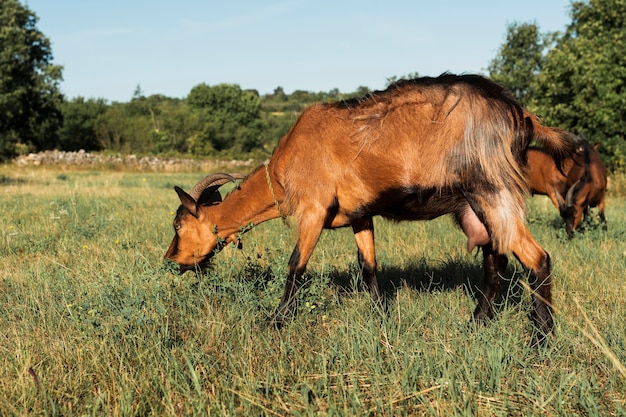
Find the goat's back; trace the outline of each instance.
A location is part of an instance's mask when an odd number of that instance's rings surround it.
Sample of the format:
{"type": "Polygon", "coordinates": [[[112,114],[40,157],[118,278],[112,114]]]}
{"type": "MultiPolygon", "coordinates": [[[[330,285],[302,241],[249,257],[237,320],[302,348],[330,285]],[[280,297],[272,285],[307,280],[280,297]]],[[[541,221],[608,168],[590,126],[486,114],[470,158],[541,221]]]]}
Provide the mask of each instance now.
{"type": "Polygon", "coordinates": [[[445,75],[437,78],[425,78],[398,82],[385,91],[373,93],[360,99],[352,99],[336,103],[314,105],[306,110],[275,150],[275,158],[280,160],[284,177],[281,181],[285,187],[289,198],[299,201],[316,188],[309,180],[319,184],[320,192],[342,193],[363,203],[376,198],[381,190],[406,187],[450,189],[460,186],[464,189],[509,189],[521,195],[527,188],[522,168],[524,153],[532,134],[532,125],[525,124],[521,108],[502,87],[479,76],[461,76],[445,75]]]}

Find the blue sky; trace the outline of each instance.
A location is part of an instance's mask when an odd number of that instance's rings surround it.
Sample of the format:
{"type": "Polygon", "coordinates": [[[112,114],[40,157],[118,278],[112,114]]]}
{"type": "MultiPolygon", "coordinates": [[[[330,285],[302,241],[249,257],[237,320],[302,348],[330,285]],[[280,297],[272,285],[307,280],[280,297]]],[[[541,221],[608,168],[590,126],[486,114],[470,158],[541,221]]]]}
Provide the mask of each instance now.
{"type": "Polygon", "coordinates": [[[443,72],[484,72],[505,40],[507,25],[514,23],[536,22],[542,32],[563,31],[569,22],[570,0],[532,0],[518,1],[500,0],[358,1],[296,0],[257,1],[249,0],[53,0],[20,0],[40,18],[37,27],[51,40],[55,63],[64,66],[61,88],[69,99],[77,96],[102,98],[112,101],[129,101],[138,84],[145,95],[160,94],[183,99],[196,84],[236,83],[245,89],[256,89],[261,94],[270,93],[280,85],[288,94],[295,90],[326,91],[336,88],[343,92],[353,92],[360,86],[382,90],[388,78],[417,72],[421,75],[437,75],[443,72]]]}

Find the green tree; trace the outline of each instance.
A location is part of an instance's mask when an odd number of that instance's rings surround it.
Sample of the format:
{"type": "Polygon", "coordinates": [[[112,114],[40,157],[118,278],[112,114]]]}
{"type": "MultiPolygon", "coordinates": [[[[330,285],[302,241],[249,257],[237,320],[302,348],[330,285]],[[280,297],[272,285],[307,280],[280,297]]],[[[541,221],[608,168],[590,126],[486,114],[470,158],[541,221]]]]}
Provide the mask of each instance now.
{"type": "Polygon", "coordinates": [[[405,75],[401,76],[394,75],[390,77],[386,78],[386,86],[388,87],[398,81],[403,80],[408,80],[416,78],[419,78],[419,74],[416,70],[416,72],[409,73],[405,75]]]}
{"type": "Polygon", "coordinates": [[[541,116],[545,122],[582,134],[591,142],[601,142],[600,151],[612,169],[624,169],[626,157],[626,66],[626,0],[591,0],[587,2],[576,1],[571,4],[571,13],[572,21],[553,49],[549,51],[537,79],[537,93],[531,108],[541,116]]]}
{"type": "Polygon", "coordinates": [[[185,100],[192,110],[201,115],[205,122],[201,133],[195,137],[194,142],[191,147],[192,152],[201,155],[209,154],[214,150],[218,151],[231,150],[238,152],[248,152],[261,146],[263,142],[264,126],[260,111],[261,101],[259,94],[253,90],[242,90],[237,84],[220,84],[212,87],[203,83],[192,88],[185,100]]]}
{"type": "Polygon", "coordinates": [[[124,115],[124,105],[120,103],[113,103],[106,112],[97,118],[95,126],[95,131],[97,139],[102,148],[108,150],[118,152],[130,152],[129,136],[130,126],[129,118],[124,115]]]}
{"type": "Polygon", "coordinates": [[[64,102],[61,107],[63,115],[63,124],[59,131],[59,136],[58,145],[59,149],[69,151],[74,151],[82,149],[87,150],[98,150],[102,149],[102,143],[97,139],[95,130],[97,119],[107,111],[108,105],[104,99],[90,99],[86,100],[82,97],[78,97],[72,100],[64,102]]]}
{"type": "Polygon", "coordinates": [[[19,144],[36,149],[55,147],[57,140],[57,130],[61,122],[61,114],[59,107],[63,99],[58,85],[62,78],[62,67],[51,64],[53,59],[50,42],[37,28],[37,16],[31,11],[16,0],[0,0],[0,158],[5,159],[15,155],[19,144]]]}
{"type": "Polygon", "coordinates": [[[366,86],[359,86],[355,92],[354,91],[354,96],[357,97],[361,97],[366,95],[370,93],[372,91],[366,86]]]}
{"type": "Polygon", "coordinates": [[[200,131],[202,126],[197,113],[192,113],[186,105],[181,101],[177,99],[168,99],[158,104],[158,115],[154,112],[152,136],[153,135],[155,142],[155,151],[159,153],[176,154],[183,154],[188,152],[189,143],[200,131]]]}
{"type": "Polygon", "coordinates": [[[537,76],[542,67],[544,56],[544,51],[554,35],[541,35],[538,26],[534,23],[515,23],[508,26],[505,44],[501,46],[497,55],[489,64],[488,69],[490,78],[508,88],[514,96],[523,106],[532,101],[534,83],[537,76]]]}
{"type": "Polygon", "coordinates": [[[170,98],[160,95],[145,96],[136,94],[130,102],[126,103],[117,102],[107,107],[104,112],[98,114],[94,128],[96,135],[97,142],[101,148],[116,152],[148,154],[161,153],[183,153],[187,151],[187,140],[195,135],[201,128],[195,117],[184,104],[182,100],[170,98]]]}

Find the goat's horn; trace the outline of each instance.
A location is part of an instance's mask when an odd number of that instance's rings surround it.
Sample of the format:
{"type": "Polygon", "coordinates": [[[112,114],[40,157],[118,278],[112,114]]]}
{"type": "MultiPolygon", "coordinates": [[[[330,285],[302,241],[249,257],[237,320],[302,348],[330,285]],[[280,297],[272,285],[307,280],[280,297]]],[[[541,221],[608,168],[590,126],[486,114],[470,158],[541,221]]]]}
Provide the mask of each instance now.
{"type": "Polygon", "coordinates": [[[560,193],[556,187],[554,186],[553,186],[558,204],[559,204],[559,208],[562,209],[566,206],[564,201],[560,193]]]}
{"type": "Polygon", "coordinates": [[[197,201],[205,190],[209,190],[211,194],[221,186],[229,182],[232,182],[245,177],[241,174],[237,174],[218,173],[214,174],[210,174],[195,184],[189,193],[189,195],[197,201]]]}
{"type": "Polygon", "coordinates": [[[566,197],[566,205],[569,206],[573,206],[574,204],[573,199],[577,188],[581,181],[579,180],[578,180],[571,186],[567,192],[566,197]]]}

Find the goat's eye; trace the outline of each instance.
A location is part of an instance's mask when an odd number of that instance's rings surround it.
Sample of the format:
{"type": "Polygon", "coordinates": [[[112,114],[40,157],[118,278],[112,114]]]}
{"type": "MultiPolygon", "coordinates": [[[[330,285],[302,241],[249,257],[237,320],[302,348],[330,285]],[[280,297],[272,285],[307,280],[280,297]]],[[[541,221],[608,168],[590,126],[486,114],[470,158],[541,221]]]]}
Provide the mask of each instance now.
{"type": "Polygon", "coordinates": [[[177,231],[181,229],[181,224],[179,223],[175,223],[174,225],[174,229],[177,231]]]}

